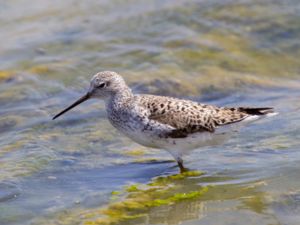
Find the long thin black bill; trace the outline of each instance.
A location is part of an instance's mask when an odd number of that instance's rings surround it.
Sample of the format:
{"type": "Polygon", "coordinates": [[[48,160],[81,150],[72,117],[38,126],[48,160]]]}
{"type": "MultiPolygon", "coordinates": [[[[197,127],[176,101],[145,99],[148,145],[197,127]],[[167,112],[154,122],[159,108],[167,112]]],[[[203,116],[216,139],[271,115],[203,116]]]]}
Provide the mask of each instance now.
{"type": "Polygon", "coordinates": [[[54,120],[58,117],[65,113],[66,112],[70,110],[81,103],[89,99],[89,97],[90,97],[88,93],[87,93],[71,105],[56,115],[51,119],[54,120]]]}

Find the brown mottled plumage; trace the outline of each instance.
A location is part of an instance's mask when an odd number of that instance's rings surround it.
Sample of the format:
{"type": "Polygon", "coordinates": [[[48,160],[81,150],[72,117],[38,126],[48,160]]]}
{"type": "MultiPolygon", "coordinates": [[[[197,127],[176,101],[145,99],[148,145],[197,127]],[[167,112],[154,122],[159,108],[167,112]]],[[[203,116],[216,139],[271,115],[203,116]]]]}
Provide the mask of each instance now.
{"type": "Polygon", "coordinates": [[[108,119],[114,127],[138,143],[148,147],[165,149],[173,155],[182,171],[184,170],[182,156],[187,150],[209,145],[219,144],[228,138],[228,134],[237,128],[236,124],[242,124],[243,121],[252,120],[273,112],[273,108],[247,108],[241,107],[235,108],[219,107],[197,103],[192,101],[162,96],[146,95],[134,95],[121,76],[114,72],[107,71],[98,73],[92,78],[90,87],[88,93],[64,110],[52,118],[55,119],[72,108],[86,100],[93,98],[100,98],[105,100],[108,119]]]}
{"type": "Polygon", "coordinates": [[[138,104],[142,107],[147,108],[150,112],[149,118],[164,124],[167,124],[175,128],[175,130],[166,135],[166,137],[179,138],[183,138],[188,136],[188,134],[198,132],[214,132],[216,127],[241,121],[252,115],[264,115],[273,112],[273,108],[245,108],[241,107],[237,108],[219,108],[215,106],[198,103],[193,101],[162,96],[144,95],[139,95],[136,97],[138,104]]]}

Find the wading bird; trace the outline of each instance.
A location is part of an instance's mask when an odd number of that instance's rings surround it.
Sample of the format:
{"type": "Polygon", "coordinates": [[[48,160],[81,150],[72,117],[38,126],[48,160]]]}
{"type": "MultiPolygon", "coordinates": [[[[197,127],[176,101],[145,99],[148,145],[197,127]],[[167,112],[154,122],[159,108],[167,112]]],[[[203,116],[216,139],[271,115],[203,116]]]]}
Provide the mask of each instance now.
{"type": "Polygon", "coordinates": [[[136,142],[142,145],[153,148],[164,149],[171,153],[177,162],[181,172],[186,170],[183,164],[182,156],[186,151],[200,147],[213,145],[221,143],[228,139],[229,135],[239,127],[249,121],[254,120],[266,115],[274,115],[273,109],[268,107],[260,108],[236,107],[237,108],[219,107],[199,103],[193,101],[163,96],[137,94],[133,94],[132,90],[128,87],[124,80],[119,74],[109,71],[100,72],[93,76],[88,92],[74,103],[53,117],[55,119],[79,104],[89,99],[94,98],[104,99],[108,118],[114,127],[136,142]]]}

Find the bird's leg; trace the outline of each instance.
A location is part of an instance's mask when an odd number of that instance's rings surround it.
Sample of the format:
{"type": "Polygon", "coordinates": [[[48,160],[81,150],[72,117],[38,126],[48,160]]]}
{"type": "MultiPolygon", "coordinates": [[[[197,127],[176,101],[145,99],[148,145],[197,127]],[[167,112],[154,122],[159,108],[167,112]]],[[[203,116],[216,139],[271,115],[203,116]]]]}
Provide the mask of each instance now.
{"type": "Polygon", "coordinates": [[[183,165],[183,161],[181,157],[176,157],[176,160],[180,169],[180,172],[183,173],[188,171],[183,165]]]}

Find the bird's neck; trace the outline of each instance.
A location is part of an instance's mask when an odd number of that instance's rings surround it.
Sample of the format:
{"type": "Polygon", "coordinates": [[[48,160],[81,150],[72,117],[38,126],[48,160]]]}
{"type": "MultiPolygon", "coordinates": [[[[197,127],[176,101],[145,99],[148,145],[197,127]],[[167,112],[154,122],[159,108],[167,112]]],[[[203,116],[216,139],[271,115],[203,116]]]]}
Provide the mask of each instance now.
{"type": "Polygon", "coordinates": [[[110,97],[106,102],[106,106],[108,111],[113,110],[123,110],[124,108],[128,108],[132,103],[134,100],[134,96],[130,88],[129,87],[125,87],[119,90],[110,97]]]}

